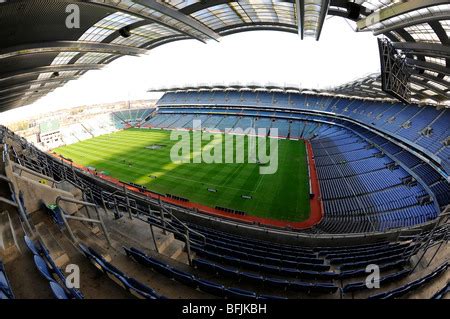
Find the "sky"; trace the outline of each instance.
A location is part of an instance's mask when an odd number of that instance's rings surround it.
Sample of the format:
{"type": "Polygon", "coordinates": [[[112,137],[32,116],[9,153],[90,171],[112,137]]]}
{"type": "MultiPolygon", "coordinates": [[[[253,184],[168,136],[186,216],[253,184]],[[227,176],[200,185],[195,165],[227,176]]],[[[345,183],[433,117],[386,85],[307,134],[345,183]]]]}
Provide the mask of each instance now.
{"type": "Polygon", "coordinates": [[[148,93],[148,89],[188,85],[192,86],[208,84],[259,84],[292,85],[304,88],[326,89],[349,82],[380,70],[378,48],[376,38],[370,32],[356,33],[352,23],[342,18],[329,16],[325,24],[320,41],[312,39],[301,40],[298,34],[273,31],[250,31],[222,37],[219,42],[210,41],[205,44],[195,40],[183,40],[160,46],[139,57],[123,57],[114,61],[102,69],[88,72],[78,80],[72,81],[29,106],[3,113],[0,118],[10,121],[44,112],[84,105],[139,99],[159,98],[162,94],[148,93]]]}

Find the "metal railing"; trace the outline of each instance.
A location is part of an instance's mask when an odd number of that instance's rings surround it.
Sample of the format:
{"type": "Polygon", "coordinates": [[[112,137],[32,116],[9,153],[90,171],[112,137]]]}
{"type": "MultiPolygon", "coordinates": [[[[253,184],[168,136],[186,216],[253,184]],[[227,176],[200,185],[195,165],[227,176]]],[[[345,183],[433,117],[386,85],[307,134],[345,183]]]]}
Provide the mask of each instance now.
{"type": "Polygon", "coordinates": [[[71,238],[73,242],[77,243],[78,241],[73,232],[68,222],[69,219],[95,224],[99,224],[101,227],[105,235],[107,241],[110,246],[112,245],[108,231],[99,212],[96,204],[86,202],[61,196],[56,197],[56,204],[61,210],[60,214],[66,227],[71,238]],[[76,213],[80,212],[82,208],[85,208],[88,214],[88,218],[65,214],[65,213],[60,204],[62,202],[66,202],[75,204],[83,206],[78,209],[76,213]],[[91,218],[88,208],[89,207],[94,209],[96,213],[98,219],[91,218]]]}
{"type": "MultiPolygon", "coordinates": [[[[206,243],[206,236],[190,228],[183,222],[177,218],[169,208],[165,207],[161,200],[160,200],[156,206],[160,211],[152,209],[150,204],[147,204],[147,210],[140,209],[136,199],[131,198],[125,188],[123,192],[119,189],[112,192],[101,191],[101,201],[106,214],[108,211],[107,204],[112,205],[116,216],[120,214],[119,209],[120,205],[127,210],[130,219],[136,218],[149,224],[151,228],[151,232],[155,249],[159,253],[158,246],[154,234],[153,227],[161,228],[164,232],[170,232],[182,237],[184,240],[189,263],[192,264],[192,259],[191,244],[193,243],[192,234],[194,234],[201,239],[200,241],[204,246],[206,243]],[[185,232],[180,231],[173,223],[177,223],[185,232]],[[165,220],[167,215],[169,217],[169,221],[165,220]]],[[[195,243],[198,244],[197,240],[195,243]]]]}
{"type": "MultiPolygon", "coordinates": [[[[14,186],[11,181],[10,179],[3,175],[0,175],[0,178],[8,183],[9,187],[12,197],[15,201],[15,206],[16,204],[19,212],[19,215],[21,219],[25,225],[28,231],[33,235],[34,231],[29,221],[25,208],[22,204],[20,197],[15,191],[14,186]]],[[[5,166],[10,165],[16,163],[11,163],[11,162],[8,156],[8,148],[6,144],[4,144],[4,148],[2,154],[2,158],[5,166]]]]}

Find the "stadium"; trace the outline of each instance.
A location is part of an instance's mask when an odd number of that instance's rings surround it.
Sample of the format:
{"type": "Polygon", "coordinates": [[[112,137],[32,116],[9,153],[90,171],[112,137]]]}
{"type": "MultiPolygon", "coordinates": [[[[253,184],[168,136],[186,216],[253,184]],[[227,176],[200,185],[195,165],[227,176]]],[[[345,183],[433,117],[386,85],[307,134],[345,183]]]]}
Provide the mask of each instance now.
{"type": "Polygon", "coordinates": [[[23,110],[19,119],[0,126],[0,299],[256,299],[448,299],[450,295],[450,243],[450,3],[446,1],[307,0],[285,1],[168,1],[122,0],[117,1],[11,0],[0,1],[0,123],[9,119],[6,112],[28,106],[61,87],[78,81],[91,70],[98,70],[126,56],[139,56],[181,40],[214,41],[245,31],[272,31],[293,33],[301,40],[321,41],[322,29],[330,16],[355,24],[357,32],[368,32],[377,42],[381,71],[343,85],[322,89],[276,84],[219,84],[148,87],[148,93],[160,93],[156,101],[145,99],[56,110],[30,117],[23,110]]]}

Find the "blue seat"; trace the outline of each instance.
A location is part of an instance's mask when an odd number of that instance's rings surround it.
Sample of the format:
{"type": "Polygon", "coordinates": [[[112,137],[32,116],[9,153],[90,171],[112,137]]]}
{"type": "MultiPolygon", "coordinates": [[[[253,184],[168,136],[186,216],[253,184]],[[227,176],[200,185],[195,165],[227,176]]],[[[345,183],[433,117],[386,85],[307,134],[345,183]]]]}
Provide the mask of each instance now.
{"type": "Polygon", "coordinates": [[[127,279],[125,275],[121,272],[120,271],[116,271],[113,266],[105,262],[103,264],[103,272],[114,281],[125,289],[129,289],[129,284],[127,279]]]}
{"type": "Polygon", "coordinates": [[[265,279],[266,278],[260,275],[246,272],[241,272],[241,276],[249,281],[261,284],[264,283],[265,279]]]}
{"type": "Polygon", "coordinates": [[[233,279],[238,280],[242,275],[242,274],[238,269],[230,267],[226,267],[221,265],[215,265],[216,272],[221,274],[222,276],[233,279]]]}
{"type": "MultiPolygon", "coordinates": [[[[54,282],[58,277],[61,282],[65,284],[66,278],[62,271],[58,268],[52,259],[47,249],[40,243],[38,247],[28,236],[24,236],[25,242],[28,248],[33,254],[33,259],[36,266],[41,275],[50,282],[54,282]],[[56,274],[56,277],[52,276],[56,274]]],[[[82,293],[78,289],[72,288],[66,288],[65,293],[71,297],[77,299],[83,299],[84,297],[82,293]]]]}
{"type": "Polygon", "coordinates": [[[257,298],[258,299],[276,300],[287,300],[288,298],[280,296],[270,295],[258,295],[257,298]]]}
{"type": "Polygon", "coordinates": [[[443,299],[449,292],[450,294],[450,283],[449,281],[445,287],[444,287],[434,295],[433,295],[431,299],[443,299]]]}
{"type": "Polygon", "coordinates": [[[197,288],[197,281],[196,281],[194,276],[192,275],[176,269],[172,269],[173,278],[178,281],[188,286],[195,288],[197,288]]]}
{"type": "Polygon", "coordinates": [[[0,300],[3,299],[14,299],[14,295],[12,291],[11,286],[8,279],[6,275],[6,272],[2,263],[1,261],[0,263],[0,300]]]}
{"type": "Polygon", "coordinates": [[[42,206],[48,213],[52,218],[55,223],[56,224],[61,227],[65,227],[64,219],[63,218],[61,214],[63,213],[61,209],[56,205],[47,205],[43,203],[42,202],[42,206]]]}
{"type": "Polygon", "coordinates": [[[197,258],[196,258],[192,260],[193,267],[194,266],[201,269],[215,272],[216,265],[211,263],[208,261],[203,259],[197,258]]]}
{"type": "Polygon", "coordinates": [[[35,244],[28,236],[24,236],[24,239],[27,246],[30,251],[35,255],[40,255],[40,249],[37,248],[35,244]]]}
{"type": "Polygon", "coordinates": [[[289,288],[300,291],[309,291],[312,289],[313,285],[313,284],[308,282],[304,282],[296,280],[297,281],[290,281],[289,284],[289,288]]]}
{"type": "MultiPolygon", "coordinates": [[[[410,270],[406,269],[395,273],[384,276],[380,278],[380,284],[384,284],[398,280],[405,277],[409,274],[410,270]]],[[[348,293],[356,291],[368,289],[365,281],[360,282],[349,283],[342,288],[343,293],[348,293]]]]}
{"type": "Polygon", "coordinates": [[[126,281],[128,290],[134,295],[139,298],[148,299],[159,299],[159,295],[152,289],[136,280],[133,278],[127,278],[126,281]]]}
{"type": "Polygon", "coordinates": [[[265,283],[271,286],[283,288],[284,289],[288,287],[289,285],[289,281],[285,279],[272,278],[268,277],[266,278],[265,279],[265,283]]]}
{"type": "Polygon", "coordinates": [[[414,290],[419,288],[428,283],[435,278],[440,275],[447,270],[449,264],[446,262],[440,266],[431,273],[425,276],[414,281],[397,288],[390,291],[370,296],[369,295],[369,299],[387,299],[400,297],[414,290]]]}
{"type": "Polygon", "coordinates": [[[206,260],[200,259],[201,258],[197,258],[192,261],[194,266],[200,269],[213,272],[229,278],[238,279],[239,279],[240,275],[240,273],[236,268],[224,266],[218,264],[214,264],[206,260]]]}
{"type": "Polygon", "coordinates": [[[198,288],[203,291],[209,293],[210,293],[216,296],[223,297],[225,296],[225,287],[222,285],[212,282],[206,280],[198,279],[197,280],[198,288]]]}
{"type": "Polygon", "coordinates": [[[241,289],[237,288],[226,288],[225,291],[226,296],[230,298],[252,298],[256,299],[257,298],[257,294],[254,292],[241,289]]]}
{"type": "Polygon", "coordinates": [[[0,300],[5,300],[10,299],[12,298],[9,298],[7,294],[2,290],[4,289],[0,289],[0,300]]]}
{"type": "MultiPolygon", "coordinates": [[[[100,255],[91,248],[80,244],[79,246],[80,248],[86,256],[93,264],[114,281],[135,296],[139,298],[148,299],[163,299],[164,297],[157,294],[154,290],[138,281],[133,278],[129,277],[120,270],[108,262],[100,255]]],[[[126,249],[125,249],[127,253],[134,253],[126,249]]],[[[135,255],[139,255],[136,252],[135,255]]]]}
{"type": "Polygon", "coordinates": [[[53,281],[50,281],[50,287],[55,298],[58,299],[70,299],[67,295],[65,291],[60,285],[53,281]]]}
{"type": "Polygon", "coordinates": [[[98,269],[104,273],[106,273],[104,263],[90,252],[88,248],[81,244],[79,244],[79,247],[84,255],[95,265],[97,269],[98,269]]]}
{"type": "Polygon", "coordinates": [[[34,255],[34,261],[37,268],[43,277],[49,281],[53,281],[55,280],[51,274],[47,264],[44,259],[37,255],[34,255]]]}
{"type": "Polygon", "coordinates": [[[159,261],[151,257],[144,254],[140,251],[134,248],[133,247],[129,249],[125,247],[123,247],[127,255],[131,257],[137,261],[151,267],[152,268],[156,271],[157,271],[170,278],[173,278],[173,275],[172,270],[170,266],[159,261]]]}

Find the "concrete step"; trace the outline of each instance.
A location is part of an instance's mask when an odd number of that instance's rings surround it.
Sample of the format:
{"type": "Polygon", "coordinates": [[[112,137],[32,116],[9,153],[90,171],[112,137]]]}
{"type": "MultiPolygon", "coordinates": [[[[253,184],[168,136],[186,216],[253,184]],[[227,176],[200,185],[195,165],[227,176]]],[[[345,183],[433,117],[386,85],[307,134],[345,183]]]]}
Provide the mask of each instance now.
{"type": "Polygon", "coordinates": [[[105,260],[109,262],[111,261],[111,257],[108,251],[108,248],[105,242],[96,236],[91,231],[86,228],[87,229],[85,229],[78,228],[73,230],[76,238],[79,239],[79,242],[90,247],[102,256],[105,260]],[[99,244],[103,242],[104,242],[103,245],[99,244]]]}
{"type": "MultiPolygon", "coordinates": [[[[187,265],[189,265],[189,261],[187,252],[186,251],[186,247],[184,247],[182,252],[177,256],[174,259],[178,261],[187,265]]],[[[195,252],[192,252],[191,250],[191,258],[195,258],[195,252]]]]}
{"type": "Polygon", "coordinates": [[[53,298],[48,281],[40,274],[35,265],[33,259],[33,255],[24,248],[23,254],[11,261],[5,262],[6,271],[16,298],[19,299],[49,299],[53,298]]]}
{"type": "Polygon", "coordinates": [[[0,213],[0,251],[3,261],[6,262],[15,258],[20,254],[20,250],[17,245],[17,241],[11,218],[10,217],[9,212],[5,210],[0,213]]]}
{"type": "Polygon", "coordinates": [[[164,252],[175,240],[174,236],[172,233],[168,233],[168,235],[164,236],[158,243],[158,248],[159,252],[164,252]]]}
{"type": "Polygon", "coordinates": [[[65,251],[59,244],[54,235],[50,231],[48,226],[44,223],[39,223],[41,224],[36,225],[36,231],[38,235],[42,242],[48,250],[51,257],[55,263],[57,267],[61,268],[65,265],[69,263],[69,258],[65,251]]]}
{"type": "MultiPolygon", "coordinates": [[[[173,259],[175,259],[183,252],[184,248],[184,243],[175,239],[171,239],[169,244],[163,249],[160,248],[160,253],[173,259]]],[[[169,241],[164,241],[167,242],[169,241]]]]}
{"type": "Polygon", "coordinates": [[[81,200],[82,200],[82,191],[78,188],[77,188],[70,183],[66,181],[60,182],[62,183],[57,184],[57,188],[68,192],[72,194],[76,199],[81,200]]]}

